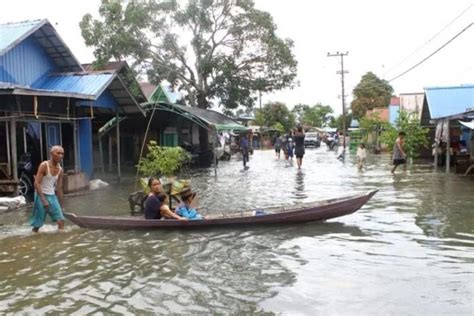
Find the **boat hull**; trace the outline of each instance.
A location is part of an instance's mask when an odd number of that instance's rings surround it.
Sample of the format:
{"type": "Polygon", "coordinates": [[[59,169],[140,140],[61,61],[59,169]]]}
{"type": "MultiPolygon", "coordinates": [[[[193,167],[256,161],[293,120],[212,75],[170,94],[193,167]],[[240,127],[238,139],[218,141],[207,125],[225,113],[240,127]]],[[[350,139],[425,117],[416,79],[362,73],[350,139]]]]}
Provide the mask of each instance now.
{"type": "Polygon", "coordinates": [[[155,229],[187,229],[207,227],[239,226],[256,225],[287,224],[301,223],[326,220],[352,214],[362,207],[378,191],[376,190],[363,195],[359,195],[343,198],[322,201],[317,204],[313,203],[309,203],[289,208],[282,208],[277,212],[254,216],[238,216],[186,221],[178,220],[145,219],[141,217],[124,217],[102,216],[78,216],[72,213],[65,213],[65,217],[77,225],[84,228],[97,229],[131,230],[140,229],[150,230],[155,229]]]}

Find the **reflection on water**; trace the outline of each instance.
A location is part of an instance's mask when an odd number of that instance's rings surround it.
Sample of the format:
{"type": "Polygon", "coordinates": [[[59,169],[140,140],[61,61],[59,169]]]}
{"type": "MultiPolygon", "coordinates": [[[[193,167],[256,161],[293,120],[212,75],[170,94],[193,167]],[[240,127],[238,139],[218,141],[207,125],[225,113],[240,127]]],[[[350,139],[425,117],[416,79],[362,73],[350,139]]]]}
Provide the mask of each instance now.
{"type": "MultiPolygon", "coordinates": [[[[84,230],[68,224],[66,233],[56,234],[54,225],[48,223],[43,234],[32,235],[27,224],[27,212],[4,213],[0,218],[0,307],[4,314],[42,314],[46,313],[87,314],[223,313],[249,313],[269,312],[291,314],[445,314],[458,315],[472,312],[474,224],[472,214],[474,202],[474,179],[432,172],[428,167],[417,166],[405,173],[389,175],[388,157],[370,156],[365,171],[358,174],[354,156],[349,156],[343,164],[323,148],[307,151],[301,172],[281,160],[275,160],[272,151],[256,152],[250,161],[250,168],[244,171],[240,162],[235,160],[220,164],[216,177],[213,169],[192,171],[192,182],[199,195],[199,206],[209,213],[223,213],[244,208],[262,208],[279,205],[287,205],[378,189],[379,193],[357,213],[326,223],[239,229],[217,229],[197,231],[173,231],[125,232],[84,230]]],[[[97,192],[68,199],[66,209],[81,214],[128,215],[127,195],[133,190],[132,176],[128,181],[97,192]]]]}

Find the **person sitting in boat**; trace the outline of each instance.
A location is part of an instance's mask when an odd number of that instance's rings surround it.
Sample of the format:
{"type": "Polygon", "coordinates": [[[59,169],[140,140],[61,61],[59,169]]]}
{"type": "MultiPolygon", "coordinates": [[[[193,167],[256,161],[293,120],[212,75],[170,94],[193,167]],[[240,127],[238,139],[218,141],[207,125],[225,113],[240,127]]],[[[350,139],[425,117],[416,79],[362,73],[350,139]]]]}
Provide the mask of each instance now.
{"type": "Polygon", "coordinates": [[[157,195],[157,197],[161,204],[160,211],[161,217],[165,219],[187,220],[187,218],[180,216],[171,210],[169,206],[169,198],[167,194],[162,192],[157,195]]]}
{"type": "Polygon", "coordinates": [[[161,215],[160,211],[161,203],[157,196],[158,194],[162,192],[162,188],[160,180],[154,177],[150,177],[148,182],[148,186],[150,190],[150,192],[144,204],[145,208],[144,209],[144,213],[145,219],[160,219],[161,215]]]}
{"type": "Polygon", "coordinates": [[[191,206],[193,200],[194,200],[196,193],[194,192],[189,188],[187,188],[181,193],[181,197],[182,201],[176,208],[176,214],[191,220],[195,220],[204,219],[202,215],[198,213],[196,209],[195,208],[191,206]]]}

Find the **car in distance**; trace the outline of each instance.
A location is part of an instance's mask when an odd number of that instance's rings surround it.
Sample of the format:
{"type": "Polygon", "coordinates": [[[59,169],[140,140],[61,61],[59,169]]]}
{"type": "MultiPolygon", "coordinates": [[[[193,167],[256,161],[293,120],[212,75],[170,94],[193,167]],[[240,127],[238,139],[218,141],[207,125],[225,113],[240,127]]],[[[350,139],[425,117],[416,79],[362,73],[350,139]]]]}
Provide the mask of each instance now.
{"type": "Polygon", "coordinates": [[[316,147],[320,147],[321,142],[318,132],[307,132],[305,135],[304,146],[307,147],[313,146],[316,147]]]}

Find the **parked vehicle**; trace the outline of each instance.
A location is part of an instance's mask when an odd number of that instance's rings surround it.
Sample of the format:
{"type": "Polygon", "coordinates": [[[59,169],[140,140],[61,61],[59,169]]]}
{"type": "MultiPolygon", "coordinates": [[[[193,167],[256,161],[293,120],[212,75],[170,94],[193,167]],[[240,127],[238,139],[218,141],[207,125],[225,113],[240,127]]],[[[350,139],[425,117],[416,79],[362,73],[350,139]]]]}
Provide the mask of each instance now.
{"type": "Polygon", "coordinates": [[[21,155],[18,164],[18,173],[19,179],[18,190],[18,194],[25,197],[34,192],[34,185],[33,187],[34,180],[34,176],[33,163],[31,158],[31,154],[27,152],[21,155]]]}
{"type": "Polygon", "coordinates": [[[315,132],[307,132],[305,135],[304,146],[307,147],[312,146],[316,147],[320,147],[321,143],[320,136],[319,138],[319,133],[315,132]]]}

